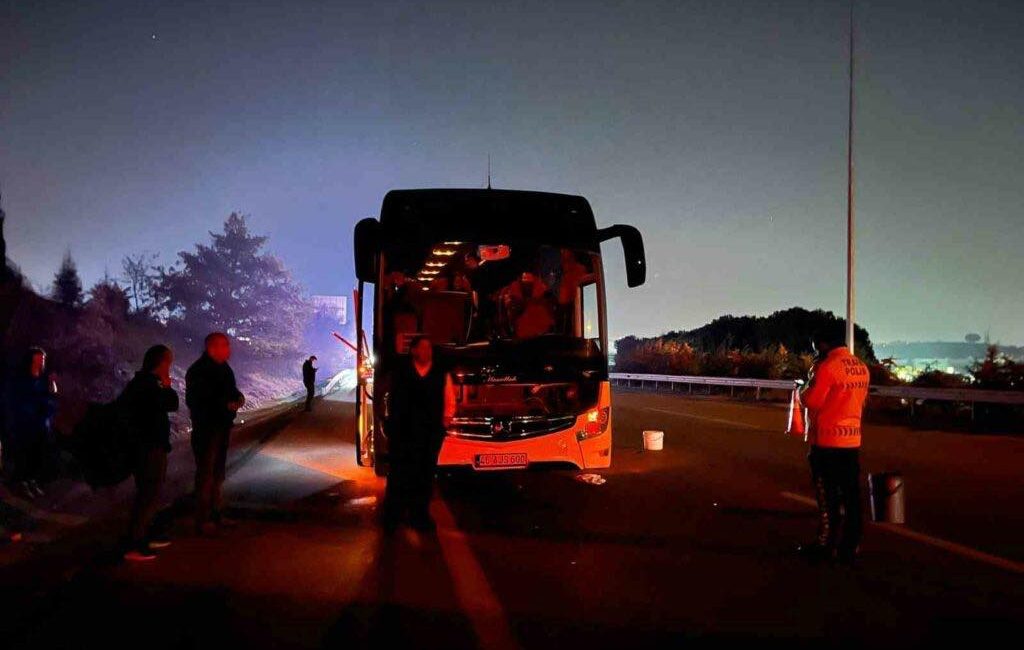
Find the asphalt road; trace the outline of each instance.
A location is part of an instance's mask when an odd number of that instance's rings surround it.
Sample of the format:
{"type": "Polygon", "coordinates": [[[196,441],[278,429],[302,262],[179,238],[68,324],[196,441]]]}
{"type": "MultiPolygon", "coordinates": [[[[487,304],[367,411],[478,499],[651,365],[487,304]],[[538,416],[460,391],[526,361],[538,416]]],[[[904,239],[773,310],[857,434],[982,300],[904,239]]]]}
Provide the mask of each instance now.
{"type": "MultiPolygon", "coordinates": [[[[60,552],[71,568],[39,598],[40,605],[7,625],[0,645],[7,647],[190,647],[625,648],[735,645],[738,641],[783,647],[835,644],[882,647],[961,643],[981,644],[1018,633],[1024,618],[1024,440],[869,427],[863,457],[864,471],[901,470],[907,478],[908,525],[901,527],[868,526],[860,565],[854,569],[808,564],[793,553],[794,545],[813,536],[815,523],[802,445],[781,434],[784,411],[774,406],[620,392],[615,396],[613,464],[602,485],[587,484],[568,470],[442,476],[433,508],[440,525],[436,537],[402,531],[393,539],[382,538],[373,521],[383,482],[354,464],[351,404],[323,401],[313,414],[300,414],[268,442],[236,461],[226,490],[240,524],[216,540],[189,537],[187,516],[176,519],[177,541],[151,564],[121,564],[92,549],[60,552]],[[665,451],[642,452],[639,432],[647,427],[666,430],[665,451]]],[[[6,588],[32,589],[6,580],[6,588]]]]}

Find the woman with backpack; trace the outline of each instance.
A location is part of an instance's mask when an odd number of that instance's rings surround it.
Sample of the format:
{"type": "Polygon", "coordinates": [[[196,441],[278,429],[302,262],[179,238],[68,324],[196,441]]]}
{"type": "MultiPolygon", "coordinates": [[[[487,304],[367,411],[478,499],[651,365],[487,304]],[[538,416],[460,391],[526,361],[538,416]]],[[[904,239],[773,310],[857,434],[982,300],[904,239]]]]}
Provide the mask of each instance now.
{"type": "Polygon", "coordinates": [[[169,545],[169,540],[152,536],[151,523],[157,509],[160,490],[165,478],[168,453],[171,449],[169,413],[178,410],[178,395],[171,386],[170,369],[173,362],[173,352],[165,345],[155,345],[145,352],[142,367],[129,382],[117,400],[117,405],[127,429],[133,449],[133,474],[136,487],[136,495],[132,506],[125,559],[132,561],[153,560],[156,556],[152,549],[169,545]]]}

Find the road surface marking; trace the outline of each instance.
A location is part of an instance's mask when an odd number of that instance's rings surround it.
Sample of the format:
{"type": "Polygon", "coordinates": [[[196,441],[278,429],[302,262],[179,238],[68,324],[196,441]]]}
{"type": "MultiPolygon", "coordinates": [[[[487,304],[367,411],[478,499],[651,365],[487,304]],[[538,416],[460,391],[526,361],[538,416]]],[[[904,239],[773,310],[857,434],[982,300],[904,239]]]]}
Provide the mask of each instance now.
{"type": "Polygon", "coordinates": [[[34,504],[27,500],[8,493],[3,495],[3,501],[15,508],[21,511],[33,519],[55,523],[65,526],[77,526],[89,521],[87,517],[72,514],[58,513],[38,508],[34,504]]]}
{"type": "Polygon", "coordinates": [[[731,420],[698,415],[689,413],[654,407],[643,407],[644,410],[657,412],[700,420],[709,421],[752,430],[768,430],[761,427],[731,420]]]}
{"type": "Polygon", "coordinates": [[[817,507],[817,502],[815,499],[798,494],[790,492],[785,491],[781,493],[782,496],[791,500],[799,502],[813,507],[817,507]]]}
{"type": "MultiPolygon", "coordinates": [[[[871,521],[869,523],[889,532],[980,562],[1015,573],[1024,574],[1024,563],[1018,562],[984,552],[970,547],[915,531],[898,524],[871,521]]],[[[814,499],[801,495],[789,492],[781,492],[782,496],[791,500],[817,507],[817,503],[814,499]]]]}
{"type": "Polygon", "coordinates": [[[443,501],[437,500],[437,508],[439,531],[438,537],[444,558],[450,572],[457,599],[461,608],[468,616],[482,648],[513,649],[520,648],[509,627],[507,617],[481,566],[473,553],[464,532],[458,529],[451,511],[443,501]]]}

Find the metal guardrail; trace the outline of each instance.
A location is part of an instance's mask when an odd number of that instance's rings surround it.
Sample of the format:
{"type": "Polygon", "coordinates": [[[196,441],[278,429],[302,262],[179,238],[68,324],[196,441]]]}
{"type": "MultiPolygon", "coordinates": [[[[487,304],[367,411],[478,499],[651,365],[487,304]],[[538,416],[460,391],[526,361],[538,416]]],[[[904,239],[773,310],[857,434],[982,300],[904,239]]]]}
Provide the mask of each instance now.
{"type": "Polygon", "coordinates": [[[609,377],[614,381],[633,381],[714,386],[759,388],[767,389],[790,390],[794,389],[797,384],[792,380],[774,380],[743,378],[670,375],[629,373],[610,373],[609,377]]]}
{"type": "Polygon", "coordinates": [[[1017,405],[1024,405],[1024,392],[1010,391],[1001,391],[974,389],[956,389],[930,388],[903,386],[870,386],[871,395],[919,400],[945,401],[979,403],[993,403],[1017,405]]]}
{"type": "MultiPolygon", "coordinates": [[[[971,389],[958,389],[928,388],[904,386],[870,386],[870,394],[883,397],[892,397],[913,400],[942,401],[972,403],[992,403],[1018,405],[1024,405],[1024,392],[971,389]]],[[[753,388],[757,390],[756,397],[760,399],[760,390],[767,389],[792,391],[797,385],[794,380],[773,380],[742,378],[714,377],[628,373],[610,373],[609,378],[614,382],[625,382],[629,387],[638,381],[642,389],[648,383],[652,383],[656,386],[661,383],[689,385],[691,390],[693,385],[728,387],[732,389],[738,387],[753,388]]]]}

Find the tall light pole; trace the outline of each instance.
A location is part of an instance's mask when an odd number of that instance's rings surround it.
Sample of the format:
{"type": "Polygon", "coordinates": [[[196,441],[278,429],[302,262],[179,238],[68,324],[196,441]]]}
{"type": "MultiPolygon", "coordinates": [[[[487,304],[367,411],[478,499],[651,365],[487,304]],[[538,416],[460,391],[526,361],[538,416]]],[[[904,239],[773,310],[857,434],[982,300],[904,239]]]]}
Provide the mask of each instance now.
{"type": "Polygon", "coordinates": [[[855,262],[854,176],[853,153],[854,106],[854,0],[850,0],[849,9],[848,117],[847,160],[847,293],[846,316],[846,344],[852,354],[855,349],[854,335],[855,331],[855,285],[854,280],[855,262]]]}

